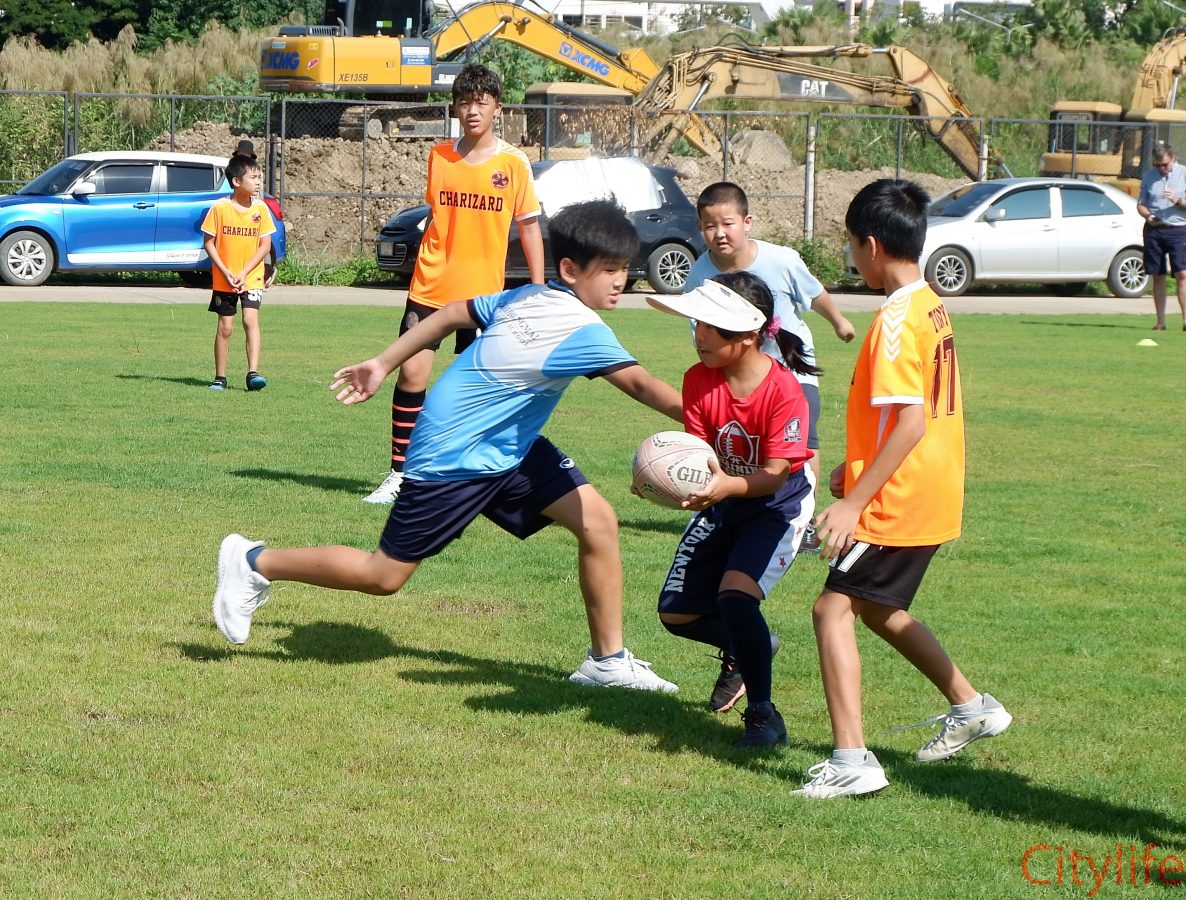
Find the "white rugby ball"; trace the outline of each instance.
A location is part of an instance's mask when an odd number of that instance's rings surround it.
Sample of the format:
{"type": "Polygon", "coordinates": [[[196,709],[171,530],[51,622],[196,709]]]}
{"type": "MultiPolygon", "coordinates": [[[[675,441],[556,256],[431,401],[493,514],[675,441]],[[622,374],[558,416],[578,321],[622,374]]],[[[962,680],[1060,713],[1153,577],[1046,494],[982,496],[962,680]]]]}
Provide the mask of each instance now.
{"type": "Polygon", "coordinates": [[[634,456],[632,472],[632,487],[645,499],[664,507],[679,509],[691,494],[701,491],[713,477],[707,461],[716,454],[708,443],[699,438],[684,432],[666,431],[649,436],[640,444],[634,456]]]}

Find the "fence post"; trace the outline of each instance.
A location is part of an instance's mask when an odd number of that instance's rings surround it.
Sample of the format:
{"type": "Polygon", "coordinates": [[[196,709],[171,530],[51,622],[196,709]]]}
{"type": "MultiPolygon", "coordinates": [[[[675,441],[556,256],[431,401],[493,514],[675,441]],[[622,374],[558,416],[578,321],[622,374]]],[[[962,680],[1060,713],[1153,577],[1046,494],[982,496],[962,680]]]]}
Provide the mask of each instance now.
{"type": "Polygon", "coordinates": [[[903,145],[904,137],[904,123],[900,120],[897,124],[896,152],[895,169],[895,178],[902,179],[902,162],[904,151],[903,145]]]}
{"type": "Polygon", "coordinates": [[[816,156],[817,122],[815,114],[810,114],[807,120],[807,144],[804,168],[804,237],[808,242],[814,238],[814,185],[816,156]]]}
{"type": "Polygon", "coordinates": [[[731,112],[726,111],[725,114],[722,144],[722,181],[729,181],[729,136],[731,132],[731,112]]]}
{"type": "Polygon", "coordinates": [[[980,118],[979,123],[980,145],[978,151],[977,181],[983,181],[987,179],[988,175],[989,142],[988,137],[988,133],[985,121],[980,118]]]}

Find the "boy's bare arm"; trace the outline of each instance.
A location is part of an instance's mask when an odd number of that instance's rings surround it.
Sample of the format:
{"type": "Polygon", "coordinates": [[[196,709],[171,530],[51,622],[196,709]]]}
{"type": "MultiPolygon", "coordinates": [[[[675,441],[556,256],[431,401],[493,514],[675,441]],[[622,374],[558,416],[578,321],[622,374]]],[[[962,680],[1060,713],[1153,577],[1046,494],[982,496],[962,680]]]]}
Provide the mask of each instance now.
{"type": "Polygon", "coordinates": [[[473,328],[478,326],[471,316],[468,302],[455,302],[441,308],[406,332],[377,356],[335,372],[330,389],[338,391],[335,398],[346,405],[364,402],[376,393],[388,375],[417,353],[439,342],[450,333],[462,328],[473,328]]]}
{"type": "Polygon", "coordinates": [[[825,291],[811,301],[810,308],[825,318],[832,326],[838,338],[847,343],[855,337],[855,329],[851,323],[837,308],[828,291],[825,291]]]}
{"type": "Polygon", "coordinates": [[[522,220],[518,222],[520,241],[527,263],[531,282],[537,284],[543,284],[545,279],[545,260],[542,233],[539,216],[526,220],[522,220]]]}
{"type": "Polygon", "coordinates": [[[843,498],[816,516],[816,529],[821,537],[821,558],[831,560],[851,543],[860,514],[923,437],[926,429],[924,408],[922,404],[896,405],[897,420],[875,456],[843,498]]]}
{"type": "Polygon", "coordinates": [[[666,383],[652,375],[640,363],[605,375],[605,380],[639,402],[683,424],[683,413],[682,398],[679,392],[666,383]]]}

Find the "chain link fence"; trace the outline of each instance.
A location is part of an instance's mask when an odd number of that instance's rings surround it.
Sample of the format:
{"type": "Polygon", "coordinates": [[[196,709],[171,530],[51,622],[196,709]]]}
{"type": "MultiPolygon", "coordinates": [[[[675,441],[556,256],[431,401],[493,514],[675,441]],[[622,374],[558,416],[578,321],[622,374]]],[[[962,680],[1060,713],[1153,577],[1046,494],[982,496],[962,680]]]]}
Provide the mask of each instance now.
{"type": "MultiPolygon", "coordinates": [[[[733,180],[746,189],[755,218],[754,235],[781,242],[812,240],[837,249],[843,238],[843,215],[853,194],[875,177],[900,176],[916,179],[934,195],[969,179],[967,151],[962,168],[939,145],[947,129],[962,129],[981,175],[1036,175],[1045,155],[1069,175],[1140,176],[1154,139],[1186,147],[1186,124],[997,119],[935,120],[893,114],[811,113],[768,111],[655,112],[626,104],[549,104],[507,105],[496,126],[501,137],[535,160],[631,155],[674,168],[691,201],[712,181],[733,180]]],[[[386,103],[353,100],[199,96],[0,91],[0,182],[11,191],[65,156],[84,151],[152,149],[228,156],[238,138],[251,138],[265,167],[267,189],[280,199],[288,225],[290,254],[303,261],[333,263],[373,252],[373,239],[387,218],[399,210],[423,202],[428,154],[433,143],[459,134],[447,103],[386,103]]]]}

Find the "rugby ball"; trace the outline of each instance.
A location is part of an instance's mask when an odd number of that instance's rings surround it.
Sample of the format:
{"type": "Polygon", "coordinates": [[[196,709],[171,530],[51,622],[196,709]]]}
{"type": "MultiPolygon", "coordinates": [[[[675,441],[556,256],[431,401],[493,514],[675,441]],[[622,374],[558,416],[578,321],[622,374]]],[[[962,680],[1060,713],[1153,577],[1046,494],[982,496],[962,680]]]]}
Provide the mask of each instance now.
{"type": "Polygon", "coordinates": [[[708,443],[699,438],[684,432],[668,431],[655,434],[645,439],[635,453],[632,470],[632,487],[642,497],[661,506],[677,509],[692,494],[702,490],[713,477],[707,461],[716,454],[708,443]]]}

